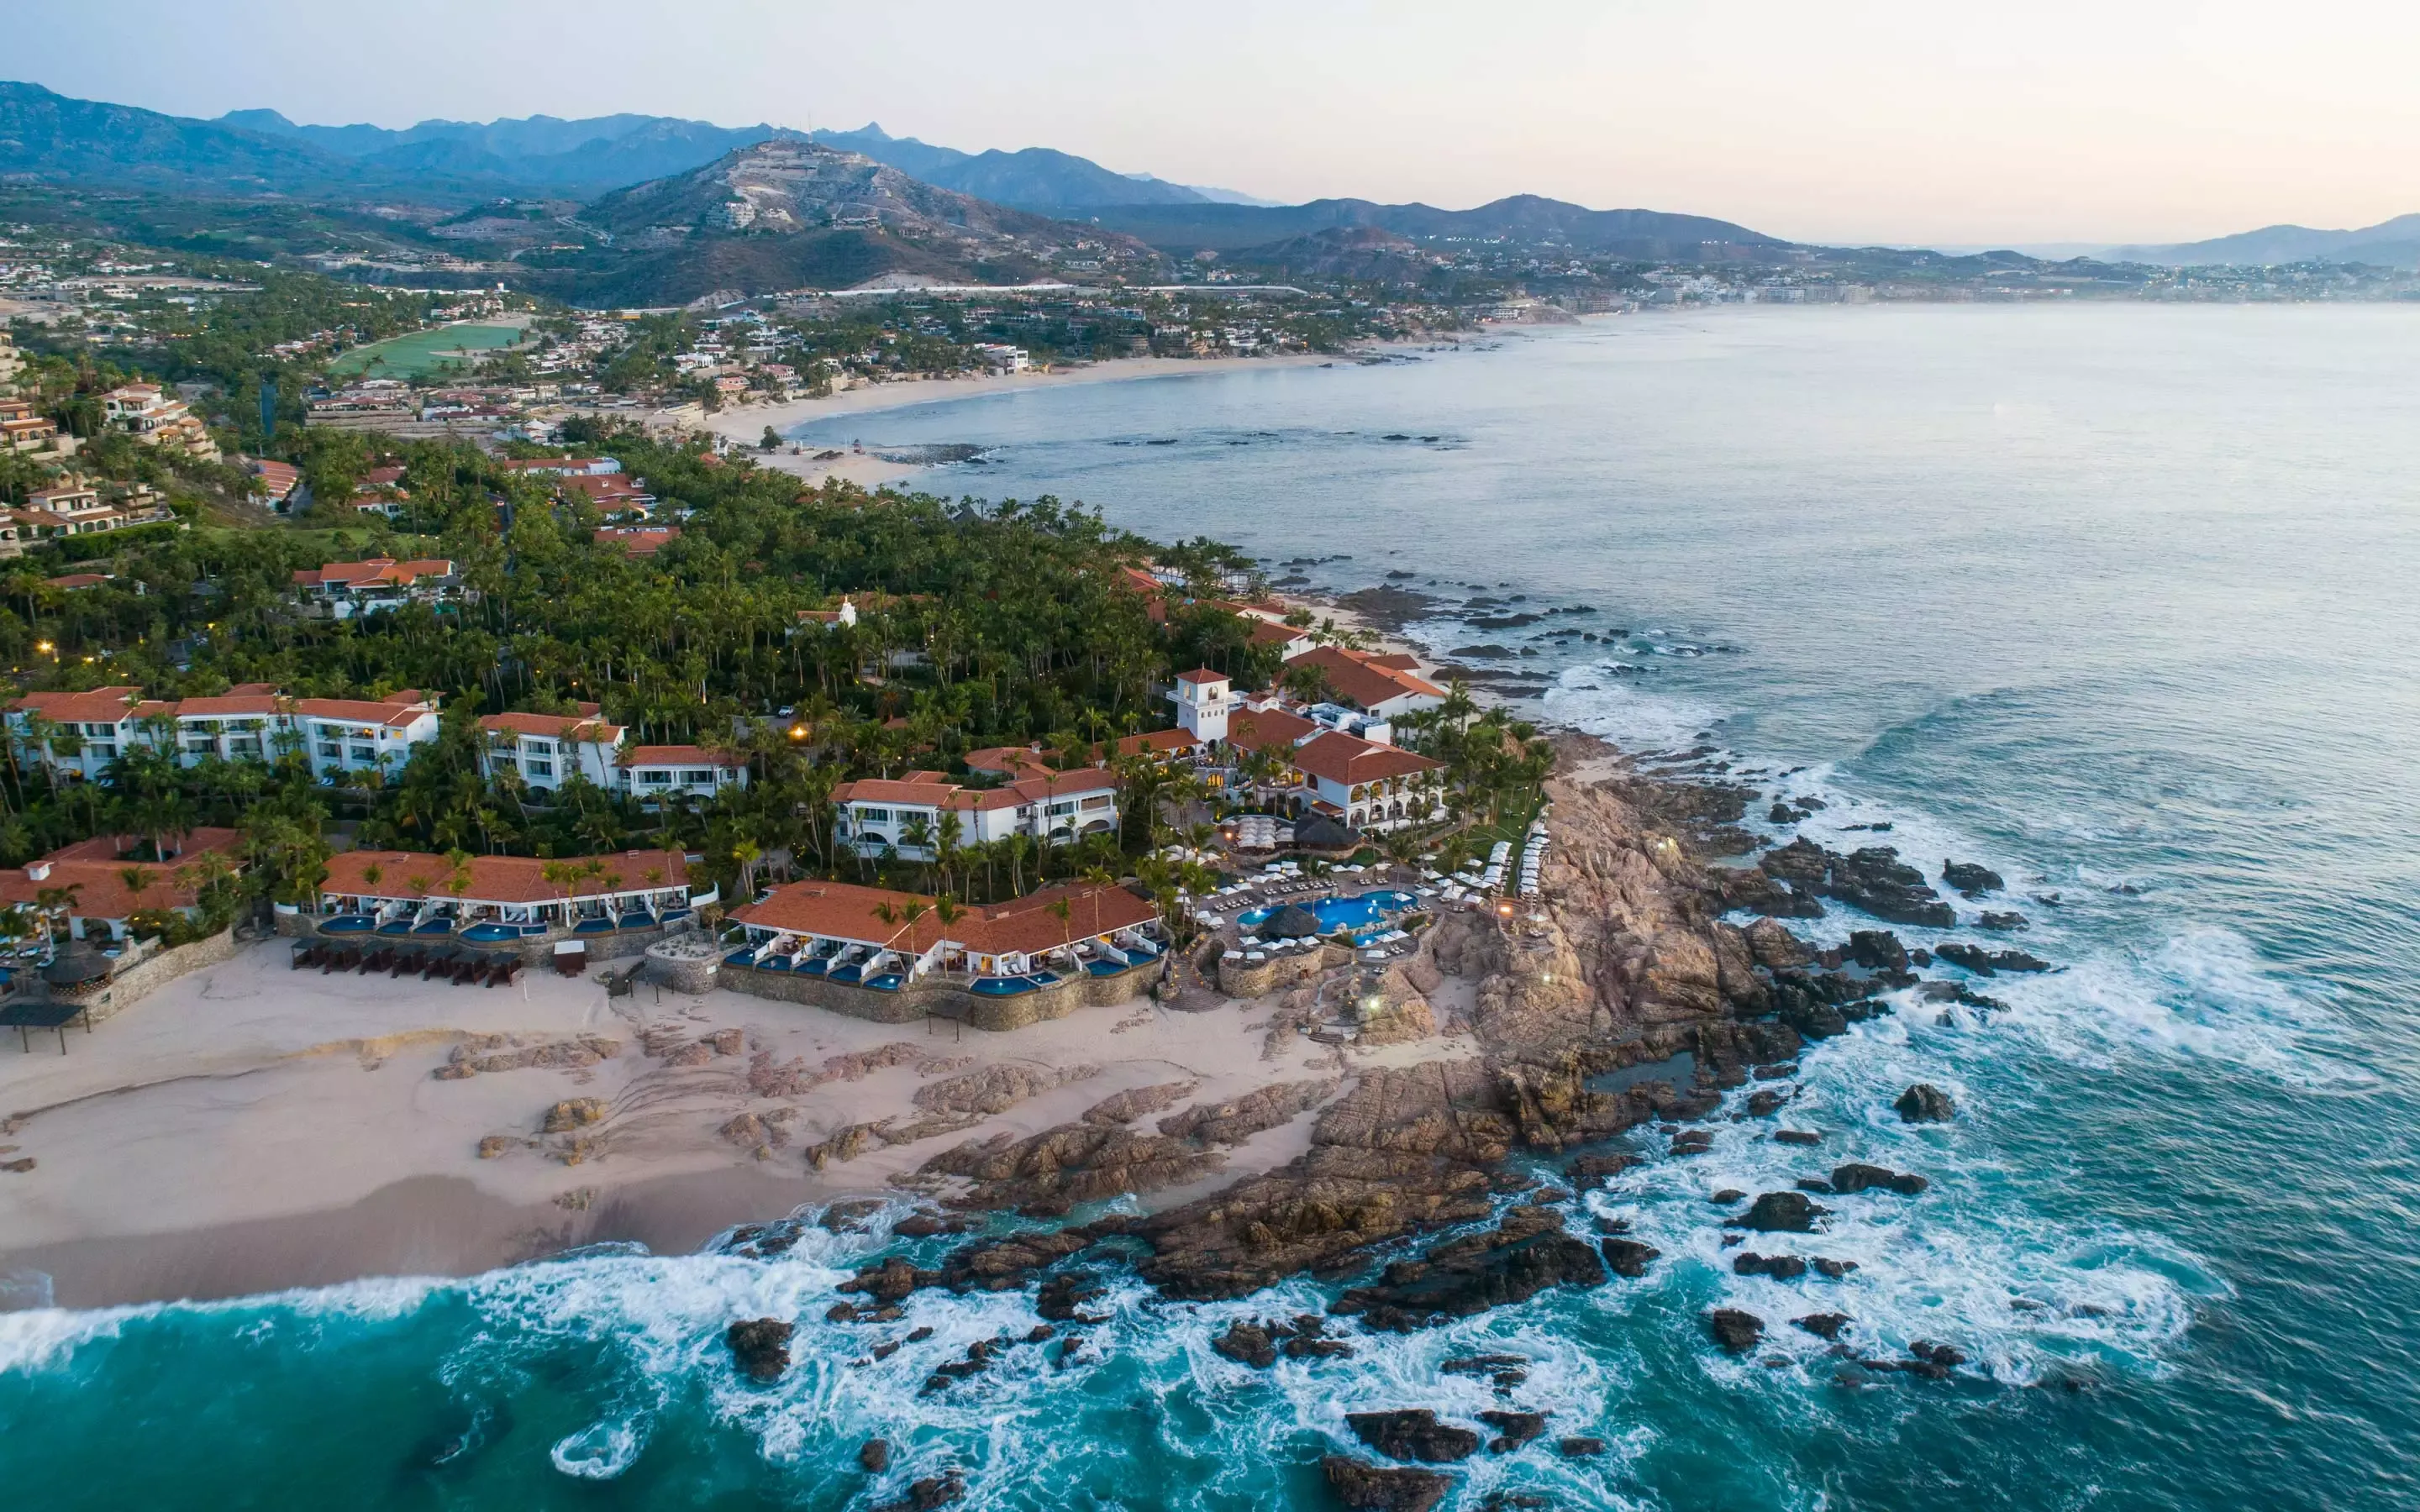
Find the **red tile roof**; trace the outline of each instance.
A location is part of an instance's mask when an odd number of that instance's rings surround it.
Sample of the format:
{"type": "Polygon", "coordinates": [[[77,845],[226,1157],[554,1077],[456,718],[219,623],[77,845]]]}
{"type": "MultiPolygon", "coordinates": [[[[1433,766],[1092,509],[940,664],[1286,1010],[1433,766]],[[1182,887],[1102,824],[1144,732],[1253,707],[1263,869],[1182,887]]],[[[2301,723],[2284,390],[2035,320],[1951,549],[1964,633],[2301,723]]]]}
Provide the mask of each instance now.
{"type": "Polygon", "coordinates": [[[642,746],[631,748],[622,757],[622,764],[628,768],[659,766],[709,766],[727,769],[735,769],[746,766],[746,759],[722,752],[714,752],[694,745],[675,746],[642,746]]]}
{"type": "Polygon", "coordinates": [[[1206,669],[1198,669],[1179,674],[1177,681],[1187,684],[1203,685],[1232,681],[1228,675],[1206,669]]]}
{"type": "Polygon", "coordinates": [[[1442,768],[1442,762],[1391,746],[1377,745],[1340,732],[1331,732],[1316,737],[1292,753],[1293,764],[1304,773],[1350,786],[1442,768]]]}
{"type": "Polygon", "coordinates": [[[23,870],[0,871],[0,903],[33,905],[42,891],[74,887],[78,891],[69,913],[79,918],[116,919],[141,910],[190,906],[196,901],[194,887],[175,884],[174,875],[209,851],[236,859],[242,838],[237,830],[204,827],[183,835],[181,853],[168,862],[139,862],[120,857],[147,841],[147,837],[95,837],[54,851],[23,870]],[[127,887],[121,873],[137,867],[152,879],[139,894],[127,887]],[[47,874],[38,879],[30,873],[48,868],[47,874]]]}
{"type": "Polygon", "coordinates": [[[411,586],[423,577],[445,577],[454,575],[455,563],[446,559],[419,559],[402,562],[380,557],[358,562],[327,563],[319,568],[297,570],[292,577],[297,585],[350,587],[371,585],[411,586]]]}
{"type": "MultiPolygon", "coordinates": [[[[473,856],[468,864],[469,885],[459,896],[466,903],[528,903],[559,901],[566,895],[584,897],[613,891],[628,892],[687,885],[685,856],[675,851],[648,850],[569,859],[566,864],[583,866],[591,859],[605,863],[603,875],[582,875],[561,887],[548,881],[543,873],[549,862],[534,857],[473,856]],[[648,881],[647,871],[660,871],[660,880],[648,881]]],[[[454,870],[442,856],[421,853],[350,850],[330,857],[323,894],[396,899],[454,896],[446,885],[454,870]],[[372,884],[365,874],[373,865],[380,870],[380,881],[372,884]],[[427,883],[426,891],[415,891],[409,881],[415,876],[427,883]]]]}
{"type": "Polygon", "coordinates": [[[606,527],[597,529],[593,537],[597,545],[620,545],[630,557],[652,556],[682,533],[678,527],[633,527],[624,528],[606,527]]]}
{"type": "Polygon", "coordinates": [[[1256,710],[1249,709],[1232,715],[1229,721],[1227,740],[1230,745],[1248,750],[1274,749],[1280,754],[1290,753],[1295,745],[1321,729],[1315,721],[1275,709],[1256,710]]]}
{"type": "Polygon", "coordinates": [[[601,720],[596,704],[582,703],[579,715],[564,716],[518,711],[484,716],[478,720],[482,728],[491,733],[507,733],[579,742],[618,744],[624,728],[601,720]]]}
{"type": "Polygon", "coordinates": [[[1295,666],[1315,666],[1325,671],[1329,687],[1344,701],[1368,710],[1404,694],[1443,699],[1445,691],[1409,671],[1381,662],[1393,660],[1330,645],[1317,647],[1295,658],[1295,666]]]}
{"type": "Polygon", "coordinates": [[[983,955],[1036,954],[1152,921],[1157,915],[1154,905],[1121,887],[1068,885],[1047,888],[1006,903],[969,909],[953,923],[942,925],[930,898],[834,882],[809,881],[778,887],[766,901],[735,909],[730,917],[740,923],[794,933],[849,940],[920,954],[945,939],[983,955]],[[1070,915],[1063,922],[1050,906],[1063,898],[1070,915]],[[886,904],[895,917],[886,921],[874,911],[886,904]]]}

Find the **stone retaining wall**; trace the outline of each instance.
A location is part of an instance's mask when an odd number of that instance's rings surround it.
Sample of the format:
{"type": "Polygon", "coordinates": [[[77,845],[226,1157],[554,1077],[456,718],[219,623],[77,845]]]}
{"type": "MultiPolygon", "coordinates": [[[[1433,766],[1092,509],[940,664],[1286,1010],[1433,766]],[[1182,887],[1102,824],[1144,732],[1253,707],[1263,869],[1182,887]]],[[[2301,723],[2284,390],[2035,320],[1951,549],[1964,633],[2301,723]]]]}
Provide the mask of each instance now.
{"type": "Polygon", "coordinates": [[[82,1003],[91,1023],[98,1025],[180,976],[231,960],[239,949],[232,927],[181,947],[157,951],[97,982],[72,988],[52,987],[51,995],[58,1001],[82,1003]]]}
{"type": "Polygon", "coordinates": [[[1218,963],[1218,981],[1220,992],[1231,998],[1250,999],[1261,997],[1280,988],[1306,984],[1328,970],[1352,964],[1353,952],[1338,945],[1326,944],[1316,951],[1290,952],[1260,962],[1220,959],[1218,963]]]}
{"type": "Polygon", "coordinates": [[[271,916],[276,934],[290,938],[322,937],[338,942],[366,943],[375,940],[396,946],[406,943],[459,945],[489,951],[516,953],[528,968],[551,964],[555,942],[574,938],[590,944],[589,959],[592,963],[641,953],[659,942],[696,932],[701,927],[695,916],[663,926],[638,930],[583,933],[561,927],[542,935],[525,936],[510,941],[465,941],[459,934],[411,936],[391,936],[361,932],[321,936],[318,928],[322,916],[278,912],[271,916]]]}
{"type": "Polygon", "coordinates": [[[903,1024],[936,1015],[998,1033],[1068,1015],[1079,1007],[1114,1005],[1141,994],[1156,977],[1156,970],[1146,964],[1111,977],[1074,976],[1030,993],[1001,996],[975,994],[960,981],[927,977],[891,992],[830,981],[821,978],[725,964],[718,972],[721,986],[760,997],[816,1007],[876,1023],[903,1024]]]}

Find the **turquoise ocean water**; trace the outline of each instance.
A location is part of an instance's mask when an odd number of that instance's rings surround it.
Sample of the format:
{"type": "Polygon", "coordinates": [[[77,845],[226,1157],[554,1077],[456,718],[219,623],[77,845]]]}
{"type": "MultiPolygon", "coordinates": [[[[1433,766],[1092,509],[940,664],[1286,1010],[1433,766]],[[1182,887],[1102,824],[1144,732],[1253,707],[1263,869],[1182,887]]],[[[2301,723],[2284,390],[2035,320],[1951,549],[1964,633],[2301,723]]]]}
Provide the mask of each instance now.
{"type": "MultiPolygon", "coordinates": [[[[1305,566],[1313,587],[1350,590],[1395,574],[1444,601],[1414,632],[1435,646],[1523,648],[1547,716],[1648,750],[1716,744],[1778,792],[1826,798],[1810,835],[1993,864],[2034,925],[2018,942],[2066,969],[1986,984],[2007,1012],[1884,1017],[1812,1052],[1794,1119],[1836,1131],[1816,1161],[1719,1120],[1712,1155],[1641,1167],[1588,1199],[1665,1252],[1648,1276],[1258,1374],[1208,1350],[1230,1317],[1320,1305],[1308,1282],[1249,1304],[1169,1306],[1121,1282],[1093,1365],[1057,1372],[1033,1350],[940,1396],[918,1394],[933,1364],[1034,1318],[1031,1294],[915,1299],[933,1338],[861,1367],[866,1331],[821,1321],[830,1286],[883,1240],[817,1233],[780,1263],[599,1252],[461,1281],[393,1280],[212,1305],[0,1312],[0,1488],[24,1507],[872,1507],[946,1465],[963,1469],[975,1506],[1196,1509],[1326,1504],[1314,1466],[1352,1410],[1500,1406],[1484,1383],[1435,1371],[1450,1355],[1502,1349],[1537,1359],[1514,1404],[1554,1413],[1547,1442],[1465,1465],[1460,1507],[1512,1489],[1569,1505],[1673,1508],[2407,1507],[2420,1503],[2418,1116],[2408,1093],[2420,1046],[2420,309],[2111,307],[1732,310],[1610,321],[1387,366],[1284,369],[1012,393],[809,427],[813,441],[985,445],[985,460],[932,474],[942,492],[1080,499],[1153,535],[1209,533],[1305,566]],[[1706,1194],[1767,1189],[1852,1157],[1926,1173],[1924,1197],[1851,1196],[1806,1250],[1859,1261],[1843,1282],[1733,1276],[1706,1194]],[[1876,1351],[1943,1340],[1973,1362],[1956,1381],[1838,1385],[1817,1341],[1782,1327],[1755,1360],[1714,1352],[1697,1318],[1724,1302],[1780,1319],[1846,1311],[1876,1351]],[[797,1316],[799,1369],[771,1391],[739,1386],[719,1337],[733,1318],[797,1316]],[[1957,1095],[1955,1125],[1904,1128],[1883,1106],[1917,1078],[1957,1095]],[[853,1462],[865,1436],[898,1446],[897,1469],[875,1484],[853,1462]],[[1606,1438],[1601,1459],[1557,1458],[1563,1433],[1606,1438]],[[1593,609],[1508,627],[1511,613],[1593,609]]],[[[1859,921],[1838,910],[1811,931],[1837,939],[1859,921]]]]}

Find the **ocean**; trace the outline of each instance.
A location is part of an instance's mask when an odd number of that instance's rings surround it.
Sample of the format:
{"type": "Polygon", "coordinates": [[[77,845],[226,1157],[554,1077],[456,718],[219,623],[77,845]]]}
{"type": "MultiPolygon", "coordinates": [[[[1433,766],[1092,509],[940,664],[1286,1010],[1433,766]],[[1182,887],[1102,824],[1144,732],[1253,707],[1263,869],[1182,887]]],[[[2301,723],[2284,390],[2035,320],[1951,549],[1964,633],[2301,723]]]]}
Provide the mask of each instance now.
{"type": "MultiPolygon", "coordinates": [[[[1559,1506],[1685,1509],[2408,1507],[2420,1503],[2418,1115],[2407,1092],[2420,1048],[2420,310],[2391,306],[2164,307],[1716,309],[1518,332],[1370,365],[1300,366],[1002,393],[805,427],[814,443],[980,448],[923,485],[954,495],[1081,500],[1139,532],[1234,541],[1311,591],[1396,584],[1431,596],[1409,633],[1527,694],[1539,716],[1648,752],[1713,751],[1766,794],[1825,803],[1800,829],[1833,848],[1891,843],[1931,875],[1950,856],[1997,869],[2013,907],[2055,972],[1975,982],[2004,1009],[1906,1007],[1809,1051],[1792,1122],[1833,1131],[1817,1161],[1717,1119],[1710,1155],[1647,1164],[1586,1199],[1664,1252],[1646,1276],[1256,1373],[1209,1350],[1230,1319],[1320,1307],[1318,1285],[1225,1305],[1163,1305],[1128,1281],[1105,1301],[1094,1364],[1060,1371],[1032,1349],[941,1395],[918,1390],[934,1364],[1034,1319],[1031,1293],[914,1300],[932,1338],[862,1367],[865,1330],[821,1320],[830,1288],[884,1238],[818,1232],[781,1262],[599,1251],[464,1280],[397,1279],[207,1305],[0,1311],[0,1484],[25,1507],[872,1507],[954,1466],[976,1507],[1223,1508],[1329,1505],[1316,1468],[1354,1410],[1503,1407],[1484,1381],[1435,1371],[1445,1358],[1497,1350],[1535,1360],[1511,1405],[1553,1414],[1539,1444],[1467,1460],[1450,1507],[1534,1493],[1559,1506]],[[1859,1264],[1840,1281],[1734,1276],[1707,1195],[1760,1191],[1849,1158],[1926,1174],[1928,1193],[1834,1197],[1826,1232],[1797,1246],[1859,1264]],[[1954,1380],[1844,1383],[1791,1316],[1846,1312],[1875,1354],[1945,1342],[1968,1357],[1954,1380]],[[799,1319],[796,1370],[769,1390],[735,1381],[721,1327],[763,1313],[799,1319]],[[1767,1319],[1768,1346],[1738,1360],[1714,1350],[1699,1317],[1726,1304],[1767,1319]],[[1886,1104],[1917,1079],[1953,1093],[1955,1123],[1903,1126],[1886,1104]],[[854,1463],[869,1435],[894,1444],[894,1471],[875,1484],[854,1463]],[[1602,1457],[1559,1458],[1560,1435],[1604,1438],[1602,1457]]],[[[1834,942],[1863,922],[1837,907],[1808,932],[1834,942]]]]}

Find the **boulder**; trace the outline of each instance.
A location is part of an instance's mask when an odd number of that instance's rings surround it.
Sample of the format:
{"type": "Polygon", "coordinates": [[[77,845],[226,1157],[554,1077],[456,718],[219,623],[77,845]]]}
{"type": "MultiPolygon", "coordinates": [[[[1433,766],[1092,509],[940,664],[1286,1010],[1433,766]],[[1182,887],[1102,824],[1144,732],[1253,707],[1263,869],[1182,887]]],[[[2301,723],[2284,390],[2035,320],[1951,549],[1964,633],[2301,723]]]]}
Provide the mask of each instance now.
{"type": "Polygon", "coordinates": [[[541,1133],[551,1134],[571,1132],[596,1124],[605,1118],[609,1107],[603,1098],[582,1097],[559,1101],[548,1109],[542,1119],[541,1133]]]}
{"type": "Polygon", "coordinates": [[[1211,1345],[1214,1351],[1230,1360],[1257,1368],[1265,1369],[1274,1366],[1279,1356],[1277,1340],[1265,1325],[1238,1319],[1223,1334],[1213,1339],[1211,1345]]]}
{"type": "Polygon", "coordinates": [[[1626,1278],[1641,1278],[1649,1263],[1661,1256],[1656,1247],[1637,1241],[1609,1237],[1600,1241],[1600,1249],[1607,1267],[1613,1274],[1626,1278]]]}
{"type": "Polygon", "coordinates": [[[904,1499],[877,1506],[875,1512],[928,1512],[961,1500],[967,1492],[963,1479],[957,1471],[953,1470],[937,1476],[919,1479],[910,1485],[904,1499]]]}
{"type": "Polygon", "coordinates": [[[1840,1334],[1853,1320],[1846,1315],[1838,1313],[1818,1313],[1792,1319],[1792,1326],[1827,1341],[1837,1341],[1840,1334]]]}
{"type": "Polygon", "coordinates": [[[1821,1144],[1823,1136],[1820,1132],[1789,1129],[1776,1129],[1771,1136],[1776,1142],[1796,1146],[1817,1146],[1821,1144]]]}
{"type": "Polygon", "coordinates": [[[1431,1512],[1455,1484],[1455,1477],[1429,1471],[1373,1465],[1346,1456],[1331,1455],[1323,1458],[1322,1470],[1331,1493],[1340,1505],[1363,1512],[1431,1512]]]}
{"type": "Polygon", "coordinates": [[[795,1330],[790,1323],[772,1318],[734,1322],[726,1331],[726,1342],[740,1371],[755,1381],[768,1383],[778,1381],[790,1365],[788,1345],[795,1330]]]}
{"type": "Polygon", "coordinates": [[[1740,1275],[1766,1275],[1778,1280],[1790,1280],[1804,1275],[1808,1269],[1807,1261],[1796,1256],[1765,1256],[1751,1252],[1745,1252],[1734,1257],[1733,1272],[1740,1275]]]}
{"type": "Polygon", "coordinates": [[[1433,1411],[1424,1409],[1346,1413],[1346,1425],[1366,1445],[1397,1461],[1450,1462],[1466,1458],[1481,1448],[1481,1437],[1472,1430],[1439,1422],[1433,1411]]]}
{"type": "Polygon", "coordinates": [[[1929,1084],[1914,1084],[1904,1090],[1892,1106],[1905,1123],[1952,1121],[1956,1113],[1954,1102],[1948,1094],[1929,1084]]]}
{"type": "Polygon", "coordinates": [[[1851,934],[1847,958],[1866,969],[1905,971],[1910,965],[1909,953],[1897,935],[1889,931],[1857,931],[1851,934]]]}
{"type": "Polygon", "coordinates": [[[1763,1232],[1813,1232],[1815,1220],[1828,1211],[1798,1191],[1766,1192],[1757,1197],[1746,1212],[1733,1222],[1739,1226],[1763,1232]]]}
{"type": "Polygon", "coordinates": [[[1851,1195],[1872,1189],[1883,1189],[1911,1196],[1922,1194],[1929,1186],[1928,1179],[1914,1173],[1898,1173],[1886,1167],[1858,1163],[1852,1163],[1834,1167],[1829,1180],[1832,1190],[1839,1195],[1851,1195]]]}
{"type": "Polygon", "coordinates": [[[879,1474],[888,1469],[891,1458],[891,1450],[887,1441],[877,1438],[867,1440],[861,1447],[858,1457],[861,1469],[870,1474],[879,1474]]]}
{"type": "Polygon", "coordinates": [[[1971,900],[2000,889],[2006,885],[2000,875],[1978,864],[1956,862],[1945,859],[1941,875],[1942,880],[1971,900]]]}
{"type": "Polygon", "coordinates": [[[2003,933],[2029,929],[2029,921],[2022,913],[2011,911],[1983,911],[1978,920],[1978,926],[1983,930],[2003,933]]]}
{"type": "Polygon", "coordinates": [[[1710,1334],[1720,1348],[1734,1355],[1743,1354],[1755,1348],[1762,1338],[1764,1327],[1761,1319],[1755,1315],[1734,1308],[1718,1308],[1710,1312],[1706,1319],[1710,1334]]]}
{"type": "Polygon", "coordinates": [[[1756,919],[1745,930],[1744,937],[1756,964],[1770,970],[1788,969],[1805,965],[1813,959],[1813,951],[1789,930],[1771,918],[1756,919]]]}
{"type": "Polygon", "coordinates": [[[1558,1444],[1558,1452],[1566,1458],[1590,1458],[1604,1454],[1606,1443],[1601,1438],[1575,1436],[1561,1439],[1558,1444]]]}
{"type": "Polygon", "coordinates": [[[1475,1414],[1480,1421],[1497,1429],[1498,1436],[1488,1444],[1491,1453],[1506,1453],[1543,1436],[1547,1415],[1542,1412],[1496,1410],[1481,1412],[1475,1414]]]}

